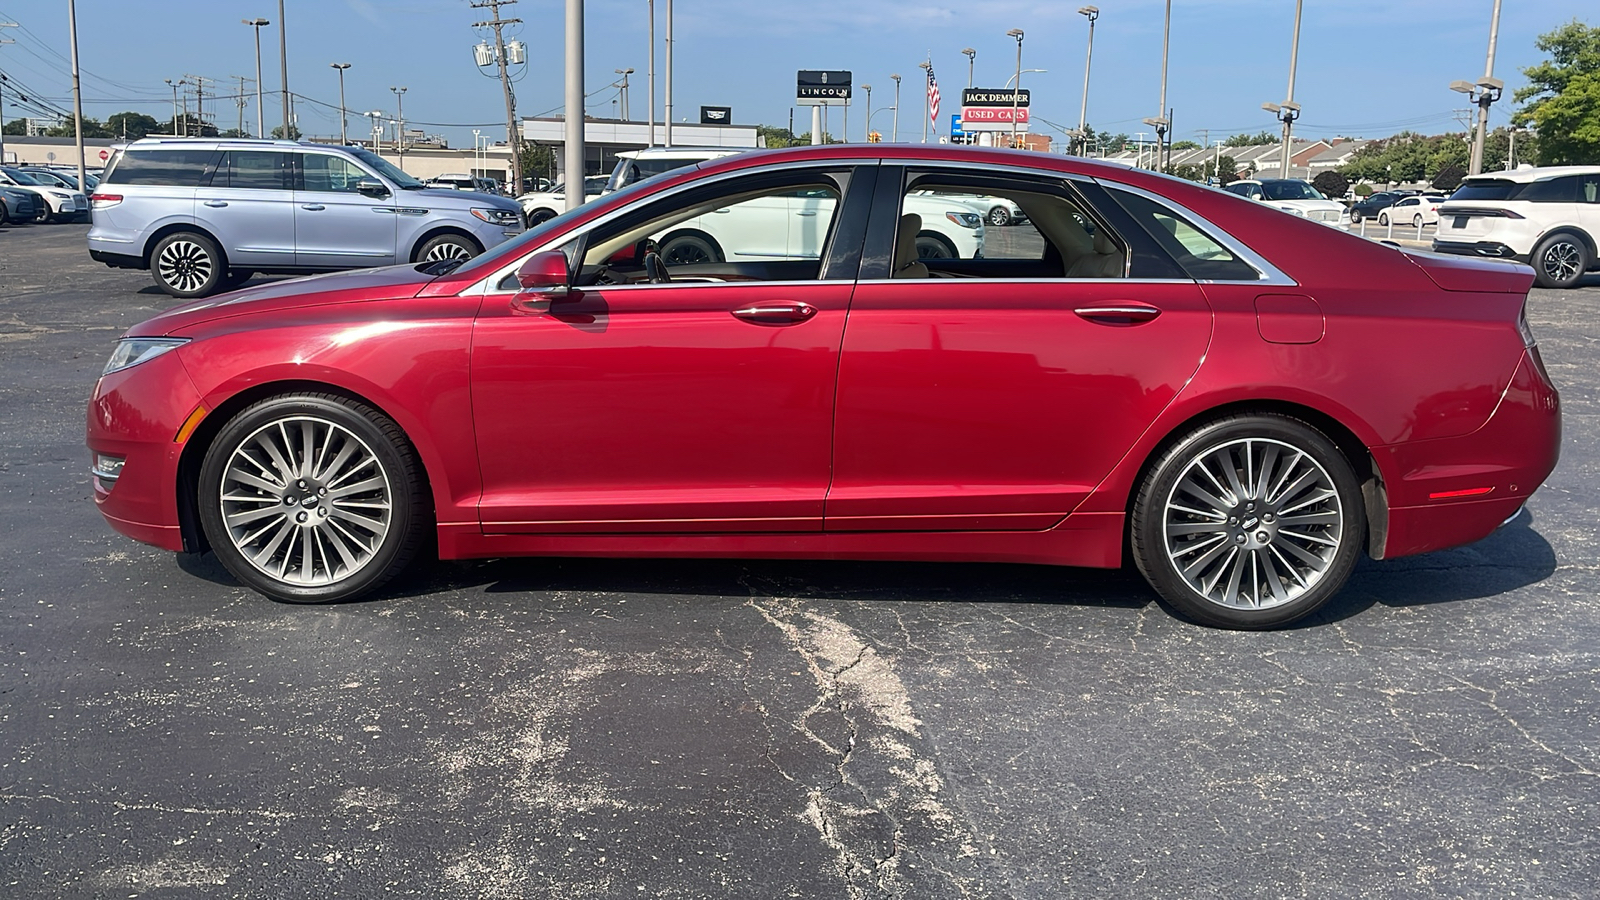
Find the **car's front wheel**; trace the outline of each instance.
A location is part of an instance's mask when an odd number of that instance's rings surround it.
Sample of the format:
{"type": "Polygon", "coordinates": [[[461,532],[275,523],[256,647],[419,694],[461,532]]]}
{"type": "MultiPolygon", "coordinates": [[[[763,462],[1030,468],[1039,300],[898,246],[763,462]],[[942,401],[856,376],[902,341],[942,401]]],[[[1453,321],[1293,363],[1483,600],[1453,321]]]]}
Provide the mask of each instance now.
{"type": "Polygon", "coordinates": [[[1587,247],[1581,238],[1569,233],[1560,233],[1548,237],[1537,246],[1532,256],[1538,285],[1545,288],[1566,289],[1576,286],[1590,265],[1587,247]]]}
{"type": "Polygon", "coordinates": [[[668,266],[725,262],[725,256],[721,247],[710,236],[697,232],[680,232],[668,236],[661,242],[659,252],[662,259],[668,266]]]}
{"type": "Polygon", "coordinates": [[[1378,219],[1380,226],[1386,226],[1389,224],[1389,217],[1387,212],[1380,212],[1378,219]]]}
{"type": "Polygon", "coordinates": [[[465,260],[473,258],[480,252],[477,246],[469,239],[459,235],[445,234],[430,239],[419,248],[416,256],[417,262],[437,262],[447,260],[465,260]]]}
{"type": "Polygon", "coordinates": [[[1154,589],[1182,614],[1204,624],[1241,629],[1261,629],[1280,626],[1311,613],[1336,594],[1349,578],[1361,551],[1366,525],[1359,483],[1348,460],[1331,440],[1304,422],[1280,414],[1234,415],[1192,430],[1162,455],[1141,487],[1133,508],[1131,533],[1134,561],[1154,589]]]}
{"type": "Polygon", "coordinates": [[[942,235],[929,231],[925,231],[918,234],[915,240],[915,246],[918,259],[958,259],[960,255],[950,240],[942,235]]]}
{"type": "Polygon", "coordinates": [[[273,397],[246,408],[227,423],[206,451],[197,492],[202,528],[217,557],[232,574],[249,587],[280,601],[310,603],[347,599],[376,588],[404,568],[422,544],[428,524],[428,502],[422,472],[408,441],[393,420],[364,404],[336,395],[307,393],[273,397]]]}
{"type": "Polygon", "coordinates": [[[1421,214],[1418,214],[1413,217],[1413,226],[1416,228],[1420,228],[1423,226],[1424,222],[1423,218],[1421,214]]]}
{"type": "Polygon", "coordinates": [[[988,213],[987,220],[989,225],[998,227],[1002,227],[1010,224],[1012,217],[1008,209],[1003,206],[995,206],[988,213]]]}
{"type": "Polygon", "coordinates": [[[172,296],[185,299],[208,296],[221,288],[226,276],[226,265],[221,252],[215,243],[207,237],[193,232],[178,232],[164,237],[156,244],[151,253],[151,270],[157,285],[172,296]]]}

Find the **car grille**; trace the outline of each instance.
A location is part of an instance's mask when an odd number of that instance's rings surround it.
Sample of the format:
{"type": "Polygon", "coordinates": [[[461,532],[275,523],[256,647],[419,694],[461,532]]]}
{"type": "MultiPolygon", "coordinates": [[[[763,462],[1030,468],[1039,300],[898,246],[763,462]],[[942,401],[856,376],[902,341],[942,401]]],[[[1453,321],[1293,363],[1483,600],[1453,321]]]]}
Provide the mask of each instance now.
{"type": "Polygon", "coordinates": [[[1329,223],[1335,223],[1341,220],[1341,212],[1334,210],[1314,210],[1308,213],[1308,217],[1320,222],[1329,223]]]}

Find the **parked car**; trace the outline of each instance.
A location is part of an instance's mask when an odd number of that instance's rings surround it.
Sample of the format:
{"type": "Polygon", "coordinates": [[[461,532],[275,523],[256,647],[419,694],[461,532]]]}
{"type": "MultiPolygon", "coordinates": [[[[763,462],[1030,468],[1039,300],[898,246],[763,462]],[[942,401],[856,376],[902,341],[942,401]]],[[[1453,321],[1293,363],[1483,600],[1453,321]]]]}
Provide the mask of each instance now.
{"type": "Polygon", "coordinates": [[[115,346],[88,403],[94,501],[113,529],[171,551],[209,549],[241,583],[281,601],[328,602],[371,592],[432,545],[443,558],[589,555],[955,560],[1118,567],[1127,552],[1158,594],[1183,614],[1212,625],[1266,629],[1310,614],[1342,589],[1363,551],[1384,560],[1477,541],[1516,515],[1557,463],[1561,408],[1523,314],[1533,274],[1525,265],[1402,251],[1175,178],[1082,159],[987,148],[899,145],[798,148],[737,156],[636,183],[465,262],[385,268],[268,285],[174,308],[130,329],[115,346]],[[740,201],[819,189],[837,196],[817,259],[747,260],[736,244],[717,262],[666,264],[650,236],[740,201]],[[1004,197],[1019,203],[1043,238],[1041,251],[1004,258],[918,260],[909,192],[926,189],[1004,197]]]}
{"type": "MultiPolygon", "coordinates": [[[[47,176],[47,183],[54,183],[73,191],[80,191],[76,176],[76,171],[54,166],[41,167],[27,166],[20,166],[22,170],[34,176],[47,176]]],[[[86,171],[85,176],[90,191],[98,185],[99,179],[86,171]]]]}
{"type": "Polygon", "coordinates": [[[1262,202],[1272,207],[1328,225],[1337,226],[1346,218],[1346,212],[1342,204],[1327,199],[1308,182],[1298,179],[1253,179],[1230,182],[1224,190],[1262,202]]]}
{"type": "Polygon", "coordinates": [[[141,139],[117,151],[93,200],[94,218],[87,240],[91,257],[111,267],[149,269],[160,288],[180,298],[203,297],[239,285],[256,272],[299,274],[386,265],[470,258],[523,232],[521,212],[510,199],[450,189],[430,189],[371,151],[355,147],[255,139],[141,139]]]}
{"type": "Polygon", "coordinates": [[[0,226],[28,224],[36,220],[42,202],[33,191],[8,186],[0,185],[0,226]]]}
{"type": "MultiPolygon", "coordinates": [[[[548,190],[524,193],[516,199],[530,227],[545,222],[565,211],[565,184],[556,184],[548,190]]],[[[599,176],[588,176],[584,179],[585,203],[603,194],[608,176],[599,176]]]]}
{"type": "Polygon", "coordinates": [[[1405,197],[1414,196],[1416,192],[1396,190],[1376,192],[1352,205],[1350,209],[1350,218],[1352,223],[1358,223],[1367,218],[1374,218],[1382,211],[1405,197]]]}
{"type": "Polygon", "coordinates": [[[1402,198],[1378,214],[1379,225],[1387,226],[1391,222],[1419,227],[1430,224],[1435,224],[1439,221],[1438,208],[1445,201],[1445,197],[1422,195],[1402,198]]]}
{"type": "Polygon", "coordinates": [[[42,222],[65,222],[74,220],[88,215],[88,201],[82,193],[51,183],[46,183],[18,168],[0,166],[0,185],[22,189],[34,193],[39,202],[35,220],[42,222]]]}
{"type": "Polygon", "coordinates": [[[1440,224],[1432,246],[1438,252],[1517,260],[1532,263],[1540,286],[1550,288],[1575,288],[1586,273],[1600,266],[1600,176],[1600,166],[1527,168],[1468,177],[1439,209],[1440,224]]]}
{"type": "Polygon", "coordinates": [[[455,173],[448,173],[428,180],[424,183],[429,187],[444,188],[491,194],[500,194],[499,186],[494,180],[486,177],[455,173]]]}
{"type": "Polygon", "coordinates": [[[625,151],[617,153],[617,161],[606,185],[605,192],[615,191],[632,184],[683,167],[748,151],[735,148],[652,147],[635,151],[625,151]]]}
{"type": "Polygon", "coordinates": [[[998,227],[1026,222],[1026,214],[1018,204],[1008,199],[969,194],[957,195],[942,193],[941,196],[958,200],[969,206],[974,207],[981,214],[988,225],[998,227]]]}

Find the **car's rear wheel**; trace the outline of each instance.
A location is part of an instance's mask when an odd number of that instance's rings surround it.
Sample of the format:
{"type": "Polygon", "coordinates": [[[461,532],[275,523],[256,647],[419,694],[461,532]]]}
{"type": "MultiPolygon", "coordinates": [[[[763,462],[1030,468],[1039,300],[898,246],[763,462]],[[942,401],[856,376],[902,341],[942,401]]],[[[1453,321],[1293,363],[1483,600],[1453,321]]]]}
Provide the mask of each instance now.
{"type": "Polygon", "coordinates": [[[1579,236],[1568,233],[1561,233],[1549,236],[1538,245],[1532,256],[1537,282],[1540,287],[1558,289],[1568,289],[1576,286],[1590,265],[1587,247],[1579,236]]]}
{"type": "Polygon", "coordinates": [[[1363,219],[1363,215],[1358,209],[1352,208],[1350,212],[1350,219],[1352,224],[1359,224],[1363,219]]]}
{"type": "Polygon", "coordinates": [[[1003,206],[995,206],[989,212],[987,218],[988,223],[992,226],[1001,227],[1010,224],[1012,218],[1008,209],[1003,206]]]}
{"type": "Polygon", "coordinates": [[[533,211],[526,215],[526,220],[529,227],[536,226],[556,217],[557,213],[553,210],[541,208],[533,211]]]}
{"type": "Polygon", "coordinates": [[[1378,219],[1380,226],[1386,226],[1389,224],[1389,217],[1387,212],[1380,212],[1378,219]]]}
{"type": "Polygon", "coordinates": [[[1413,216],[1413,227],[1420,228],[1425,224],[1421,213],[1413,216]]]}
{"type": "Polygon", "coordinates": [[[419,463],[399,427],[380,412],[347,398],[324,394],[295,394],[266,399],[245,409],[225,425],[205,454],[197,493],[205,536],[222,564],[240,581],[271,598],[289,602],[310,603],[347,599],[378,587],[405,567],[422,543],[428,524],[428,504],[419,463]]]}
{"type": "Polygon", "coordinates": [[[0,200],[0,227],[7,226],[10,222],[9,210],[3,200],[0,200]]]}
{"type": "Polygon", "coordinates": [[[1301,618],[1321,606],[1343,587],[1358,560],[1366,529],[1359,483],[1348,460],[1331,440],[1304,422],[1281,415],[1234,415],[1195,429],[1164,453],[1143,483],[1134,504],[1131,533],[1134,561],[1154,589],[1182,614],[1204,624],[1241,629],[1268,629],[1301,618]]]}
{"type": "Polygon", "coordinates": [[[464,260],[473,258],[480,252],[475,244],[469,239],[463,236],[451,234],[444,234],[429,239],[418,250],[416,260],[420,262],[437,262],[447,260],[464,260]]]}
{"type": "Polygon", "coordinates": [[[667,236],[661,243],[659,251],[662,260],[669,266],[705,263],[719,263],[725,261],[724,253],[714,240],[708,236],[698,233],[684,232],[667,236]]]}
{"type": "Polygon", "coordinates": [[[185,299],[203,297],[214,293],[222,286],[226,273],[225,260],[216,244],[206,236],[193,232],[177,232],[162,238],[152,250],[150,267],[157,285],[172,296],[185,299]]]}
{"type": "Polygon", "coordinates": [[[41,198],[33,221],[38,224],[48,224],[54,221],[53,213],[49,203],[41,198]]]}
{"type": "Polygon", "coordinates": [[[936,233],[924,231],[917,235],[915,245],[918,259],[955,259],[959,257],[958,252],[952,243],[945,237],[936,233]]]}
{"type": "Polygon", "coordinates": [[[232,290],[242,285],[256,274],[253,270],[243,269],[230,269],[224,279],[221,287],[226,290],[232,290]]]}

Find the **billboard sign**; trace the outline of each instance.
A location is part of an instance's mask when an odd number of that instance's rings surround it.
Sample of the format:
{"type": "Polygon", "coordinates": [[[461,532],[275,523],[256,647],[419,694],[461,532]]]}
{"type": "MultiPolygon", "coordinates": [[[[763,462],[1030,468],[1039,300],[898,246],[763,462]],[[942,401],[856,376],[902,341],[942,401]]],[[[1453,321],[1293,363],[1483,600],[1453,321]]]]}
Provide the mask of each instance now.
{"type": "MultiPolygon", "coordinates": [[[[980,107],[965,107],[962,112],[962,129],[968,132],[1010,132],[1013,126],[1013,108],[1009,106],[1001,107],[980,107]]],[[[1030,118],[1030,110],[1026,106],[1015,109],[1017,131],[1027,131],[1030,118]]]]}
{"type": "Polygon", "coordinates": [[[841,70],[799,70],[797,78],[796,105],[804,106],[848,106],[851,96],[852,72],[841,70]]]}
{"type": "Polygon", "coordinates": [[[1029,90],[967,88],[963,90],[962,101],[963,108],[976,107],[1016,107],[1026,108],[1030,106],[1031,94],[1029,90]]]}
{"type": "Polygon", "coordinates": [[[731,107],[721,106],[700,106],[700,123],[711,125],[726,125],[731,123],[731,107]]]}

